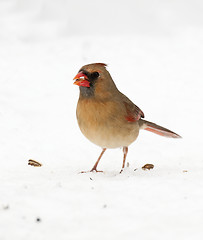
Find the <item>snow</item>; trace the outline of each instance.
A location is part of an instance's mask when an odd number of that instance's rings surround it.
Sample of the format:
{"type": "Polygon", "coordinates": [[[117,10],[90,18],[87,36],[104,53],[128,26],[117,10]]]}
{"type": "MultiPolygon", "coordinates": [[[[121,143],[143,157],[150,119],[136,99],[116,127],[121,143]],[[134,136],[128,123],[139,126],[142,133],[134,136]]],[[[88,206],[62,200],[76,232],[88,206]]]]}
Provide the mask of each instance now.
{"type": "Polygon", "coordinates": [[[201,134],[203,129],[202,122],[203,115],[202,106],[203,27],[202,10],[203,4],[199,1],[167,1],[163,2],[137,1],[118,2],[114,18],[111,22],[114,1],[105,1],[100,10],[95,2],[88,0],[86,6],[79,0],[73,3],[66,1],[29,1],[17,0],[5,1],[1,0],[0,5],[0,81],[1,85],[0,92],[0,157],[1,161],[0,176],[0,240],[47,239],[147,239],[202,239],[203,199],[203,154],[201,134]],[[129,165],[122,174],[118,174],[122,164],[122,149],[107,150],[97,168],[105,173],[78,173],[84,170],[90,170],[102,150],[88,141],[81,133],[77,125],[75,112],[79,91],[72,80],[82,65],[93,62],[103,62],[109,64],[108,68],[119,89],[143,110],[147,119],[170,129],[181,135],[182,139],[166,139],[145,131],[141,132],[137,141],[130,146],[127,158],[129,165]],[[38,161],[44,165],[38,168],[27,165],[30,158],[38,161]],[[155,164],[154,170],[143,171],[141,167],[147,163],[155,164]],[[93,11],[93,21],[89,15],[85,15],[85,7],[93,11]],[[106,20],[101,20],[102,14],[107,6],[106,20]]]}

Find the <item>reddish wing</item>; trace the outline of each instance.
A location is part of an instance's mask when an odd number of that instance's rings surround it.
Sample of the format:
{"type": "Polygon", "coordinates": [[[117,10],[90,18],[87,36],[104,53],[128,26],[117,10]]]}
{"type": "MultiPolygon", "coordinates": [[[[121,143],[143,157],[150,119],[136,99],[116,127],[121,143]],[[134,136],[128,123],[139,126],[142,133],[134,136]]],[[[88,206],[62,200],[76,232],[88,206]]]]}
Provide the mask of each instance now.
{"type": "Polygon", "coordinates": [[[132,103],[124,102],[124,104],[126,108],[127,116],[125,117],[127,121],[131,122],[135,122],[139,120],[140,118],[144,118],[144,114],[141,109],[132,103]]]}

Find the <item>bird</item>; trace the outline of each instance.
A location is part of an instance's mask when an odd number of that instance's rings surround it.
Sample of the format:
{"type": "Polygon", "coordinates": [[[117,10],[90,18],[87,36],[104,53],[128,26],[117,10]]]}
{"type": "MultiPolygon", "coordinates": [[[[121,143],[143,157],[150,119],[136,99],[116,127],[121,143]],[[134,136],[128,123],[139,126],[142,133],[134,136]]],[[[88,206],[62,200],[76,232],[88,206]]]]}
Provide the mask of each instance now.
{"type": "Polygon", "coordinates": [[[93,143],[101,147],[102,151],[90,172],[103,172],[96,169],[106,149],[123,148],[123,158],[122,167],[120,173],[124,170],[129,145],[133,143],[137,138],[141,129],[143,129],[165,137],[174,138],[181,138],[181,136],[174,132],[168,129],[146,120],[144,120],[144,114],[142,110],[132,102],[129,98],[119,91],[110,74],[105,63],[93,63],[82,66],[76,75],[73,80],[75,85],[79,86],[80,92],[76,110],[77,121],[80,129],[84,136],[93,143]]]}

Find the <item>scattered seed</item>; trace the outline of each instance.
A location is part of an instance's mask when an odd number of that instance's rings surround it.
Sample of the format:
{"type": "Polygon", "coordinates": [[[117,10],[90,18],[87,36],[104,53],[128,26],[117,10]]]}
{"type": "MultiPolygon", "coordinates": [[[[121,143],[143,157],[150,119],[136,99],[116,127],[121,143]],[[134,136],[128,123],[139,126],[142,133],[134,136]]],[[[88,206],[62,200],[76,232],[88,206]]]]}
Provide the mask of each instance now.
{"type": "Polygon", "coordinates": [[[4,205],[3,208],[3,210],[8,210],[10,208],[9,205],[4,205]]]}
{"type": "Polygon", "coordinates": [[[36,218],[36,222],[41,222],[41,219],[40,218],[36,218]]]}
{"type": "Polygon", "coordinates": [[[34,160],[30,159],[28,161],[28,165],[30,165],[36,167],[41,167],[42,165],[42,164],[34,160]]]}
{"type": "Polygon", "coordinates": [[[154,168],[154,165],[152,164],[146,164],[141,168],[144,170],[149,170],[154,168]]]}

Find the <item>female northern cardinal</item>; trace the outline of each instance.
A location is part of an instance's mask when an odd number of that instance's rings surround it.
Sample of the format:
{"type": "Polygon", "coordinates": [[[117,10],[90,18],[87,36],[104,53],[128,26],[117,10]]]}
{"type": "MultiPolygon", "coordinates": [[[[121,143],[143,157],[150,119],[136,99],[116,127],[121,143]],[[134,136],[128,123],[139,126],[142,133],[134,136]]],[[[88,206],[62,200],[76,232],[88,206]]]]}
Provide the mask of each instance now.
{"type": "Polygon", "coordinates": [[[180,138],[179,135],[167,129],[148,121],[141,119],[144,118],[144,113],[134,103],[118,90],[115,84],[106,68],[107,65],[103,63],[94,63],[83,66],[75,77],[74,80],[75,80],[74,84],[79,86],[80,90],[80,94],[77,106],[77,110],[76,113],[79,127],[81,131],[90,141],[103,148],[103,149],[97,161],[91,170],[98,172],[97,166],[102,156],[107,148],[114,148],[123,147],[124,156],[123,159],[123,163],[121,171],[122,172],[125,166],[126,157],[128,150],[128,146],[135,141],[138,136],[140,128],[141,129],[147,130],[162,136],[174,138],[180,138]]]}

